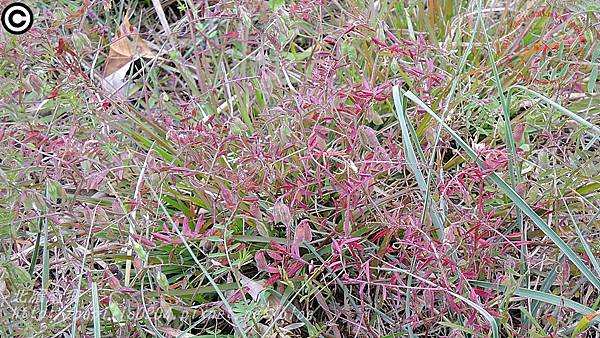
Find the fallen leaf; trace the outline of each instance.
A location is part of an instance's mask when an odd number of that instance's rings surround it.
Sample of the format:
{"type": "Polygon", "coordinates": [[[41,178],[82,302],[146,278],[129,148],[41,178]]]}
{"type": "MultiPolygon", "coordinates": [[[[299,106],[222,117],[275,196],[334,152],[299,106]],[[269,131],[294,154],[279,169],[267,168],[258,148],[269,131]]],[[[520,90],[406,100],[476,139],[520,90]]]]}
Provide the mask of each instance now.
{"type": "Polygon", "coordinates": [[[135,28],[130,25],[128,13],[125,16],[121,25],[117,30],[115,36],[111,42],[109,53],[105,63],[102,75],[103,78],[102,85],[104,89],[112,93],[117,92],[124,97],[127,90],[124,85],[127,72],[134,61],[140,58],[154,58],[155,55],[148,46],[148,42],[142,38],[135,28]]]}

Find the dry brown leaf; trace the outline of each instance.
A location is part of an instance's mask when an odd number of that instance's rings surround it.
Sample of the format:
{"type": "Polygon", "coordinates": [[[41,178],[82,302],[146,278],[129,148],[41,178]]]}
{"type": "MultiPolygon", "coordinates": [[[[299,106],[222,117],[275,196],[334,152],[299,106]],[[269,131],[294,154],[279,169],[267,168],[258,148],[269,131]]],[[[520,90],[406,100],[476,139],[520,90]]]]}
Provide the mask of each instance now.
{"type": "Polygon", "coordinates": [[[124,85],[127,72],[132,62],[141,57],[152,58],[155,56],[151,49],[148,46],[148,42],[142,38],[135,28],[130,25],[128,13],[126,14],[120,27],[118,28],[110,46],[109,54],[106,60],[102,76],[103,78],[102,84],[105,90],[112,92],[118,91],[118,95],[123,97],[126,96],[127,89],[124,85]]]}
{"type": "Polygon", "coordinates": [[[111,43],[109,54],[104,66],[103,76],[106,77],[114,73],[131,62],[140,57],[153,58],[154,54],[150,49],[147,42],[141,37],[134,27],[132,27],[129,21],[128,15],[126,15],[121,26],[117,29],[116,34],[111,43]]]}

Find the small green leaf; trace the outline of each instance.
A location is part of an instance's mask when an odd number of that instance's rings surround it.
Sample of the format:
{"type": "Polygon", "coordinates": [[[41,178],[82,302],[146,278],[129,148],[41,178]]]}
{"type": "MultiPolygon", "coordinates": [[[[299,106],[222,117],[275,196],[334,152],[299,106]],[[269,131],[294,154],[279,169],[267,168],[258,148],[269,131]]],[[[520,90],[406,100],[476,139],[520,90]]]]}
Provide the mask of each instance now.
{"type": "Polygon", "coordinates": [[[163,290],[168,290],[169,288],[169,283],[167,278],[165,274],[160,271],[157,271],[157,276],[156,276],[159,287],[163,290]]]}
{"type": "Polygon", "coordinates": [[[15,230],[13,226],[13,221],[15,217],[14,211],[6,210],[0,210],[0,239],[8,239],[15,236],[15,230]]]}
{"type": "Polygon", "coordinates": [[[112,315],[112,318],[114,322],[121,322],[123,319],[123,314],[119,307],[117,303],[113,301],[112,300],[109,304],[109,309],[112,315]]]}
{"type": "Polygon", "coordinates": [[[139,258],[144,262],[146,262],[147,256],[148,256],[147,253],[143,247],[143,246],[136,242],[134,242],[133,245],[133,249],[139,258]]]}
{"type": "Polygon", "coordinates": [[[272,10],[276,10],[284,6],[285,5],[285,1],[283,0],[269,0],[269,8],[272,10]]]}
{"type": "Polygon", "coordinates": [[[356,49],[355,48],[352,44],[346,42],[342,42],[341,47],[341,49],[342,53],[352,60],[356,60],[358,58],[358,54],[356,49]]]}
{"type": "Polygon", "coordinates": [[[62,186],[59,182],[53,181],[49,181],[47,184],[47,194],[51,201],[55,202],[55,203],[59,200],[57,199],[64,197],[66,194],[63,187],[62,186]]]}
{"type": "Polygon", "coordinates": [[[32,283],[30,274],[23,267],[17,266],[10,262],[5,265],[8,275],[8,279],[10,282],[10,286],[14,288],[15,290],[30,287],[32,283]]]}
{"type": "Polygon", "coordinates": [[[588,328],[590,321],[587,317],[583,317],[575,327],[571,337],[573,338],[577,337],[577,335],[583,332],[588,328]]]}

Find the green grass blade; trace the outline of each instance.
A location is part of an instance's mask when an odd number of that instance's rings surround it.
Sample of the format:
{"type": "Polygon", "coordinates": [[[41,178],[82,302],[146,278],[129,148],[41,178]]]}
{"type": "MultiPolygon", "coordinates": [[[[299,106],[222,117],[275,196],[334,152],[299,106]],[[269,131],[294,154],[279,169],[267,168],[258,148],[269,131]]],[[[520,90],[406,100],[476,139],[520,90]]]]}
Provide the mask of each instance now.
{"type": "MultiPolygon", "coordinates": [[[[42,289],[40,303],[40,312],[39,317],[41,321],[46,315],[47,309],[47,304],[48,300],[47,295],[50,283],[49,278],[49,242],[48,238],[49,234],[49,230],[48,217],[44,216],[42,221],[43,225],[43,238],[42,261],[42,289]]],[[[48,185],[46,185],[46,193],[47,195],[48,185]]],[[[44,208],[43,212],[47,212],[47,208],[44,208]]]]}
{"type": "MultiPolygon", "coordinates": [[[[563,264],[565,257],[564,255],[561,255],[558,260],[558,263],[556,267],[552,269],[548,275],[544,280],[540,288],[539,292],[545,292],[549,291],[557,277],[559,268],[563,264]]],[[[531,302],[531,314],[535,316],[538,310],[540,303],[537,299],[531,302]]]]}
{"type": "MultiPolygon", "coordinates": [[[[560,255],[558,259],[558,263],[557,263],[555,268],[551,270],[547,277],[544,280],[541,286],[539,291],[544,292],[548,292],[556,279],[558,274],[559,267],[563,264],[565,257],[564,255],[560,255]]],[[[540,301],[534,300],[531,304],[531,315],[535,316],[539,307],[540,301]]],[[[589,221],[586,226],[586,228],[589,228],[600,214],[600,209],[589,221]]]]}
{"type": "MultiPolygon", "coordinates": [[[[565,203],[566,209],[575,229],[579,239],[583,247],[597,274],[600,276],[600,264],[597,259],[586,239],[585,239],[574,218],[568,207],[567,203],[565,203]]],[[[600,212],[600,210],[592,217],[592,221],[596,219],[600,212]]],[[[589,222],[587,228],[592,224],[589,222]]]]}
{"type": "MultiPolygon", "coordinates": [[[[599,291],[600,289],[600,281],[584,263],[581,259],[556,233],[553,229],[549,227],[546,223],[525,201],[522,197],[518,194],[499,176],[494,171],[487,176],[500,188],[507,197],[509,197],[518,208],[533,221],[536,226],[545,233],[560,250],[581,272],[599,291]]],[[[409,91],[404,94],[406,96],[425,110],[439,123],[440,123],[462,149],[473,159],[477,162],[480,167],[485,168],[484,164],[478,157],[477,153],[450,127],[441,119],[423,102],[411,92],[409,91]]]]}
{"type": "Polygon", "coordinates": [[[529,323],[533,324],[533,325],[538,332],[543,335],[548,336],[548,334],[543,328],[538,321],[529,311],[529,310],[524,307],[519,307],[519,308],[521,312],[527,319],[529,323]]]}
{"type": "Polygon", "coordinates": [[[77,285],[73,299],[73,319],[71,327],[71,336],[76,338],[77,334],[77,327],[79,307],[79,300],[81,292],[81,287],[84,273],[85,269],[85,265],[88,253],[90,243],[94,227],[96,217],[96,213],[97,209],[95,208],[92,214],[91,222],[89,228],[85,243],[83,255],[80,268],[78,272],[78,280],[77,285]]]}
{"type": "Polygon", "coordinates": [[[523,86],[519,85],[515,85],[510,89],[519,89],[523,91],[533,97],[541,100],[561,113],[566,116],[574,120],[580,124],[590,129],[596,136],[600,136],[600,127],[597,126],[591,123],[580,116],[562,106],[543,95],[538,93],[523,86]]]}
{"type": "Polygon", "coordinates": [[[98,292],[97,285],[96,281],[92,282],[92,296],[93,318],[94,338],[101,338],[100,310],[98,292]]]}
{"type": "Polygon", "coordinates": [[[36,240],[33,253],[32,252],[31,264],[29,270],[28,270],[30,275],[33,276],[33,275],[37,261],[38,256],[41,242],[41,238],[42,234],[41,230],[43,226],[43,222],[41,218],[38,221],[38,229],[40,229],[37,234],[36,236],[36,240]]]}
{"type": "Polygon", "coordinates": [[[412,41],[416,41],[416,36],[412,22],[410,16],[409,12],[408,14],[408,9],[405,8],[405,14],[408,32],[409,32],[409,35],[412,41]]]}
{"type": "MultiPolygon", "coordinates": [[[[521,170],[517,161],[517,153],[511,125],[510,102],[510,97],[505,96],[501,80],[496,65],[496,61],[494,57],[494,51],[491,46],[485,26],[483,24],[483,31],[488,52],[488,56],[494,78],[494,81],[502,109],[504,126],[504,142],[509,152],[508,170],[510,177],[510,182],[513,187],[522,182],[521,170]]],[[[527,245],[522,243],[520,251],[520,270],[527,284],[524,286],[529,287],[529,270],[527,264],[527,245]]],[[[516,222],[521,234],[521,240],[525,243],[527,240],[527,230],[526,230],[521,209],[516,209],[516,222]]],[[[528,318],[522,315],[522,320],[525,327],[529,328],[528,318]]]]}
{"type": "MultiPolygon", "coordinates": [[[[397,84],[393,89],[393,96],[398,120],[401,128],[404,147],[409,168],[415,176],[417,183],[422,195],[427,210],[428,205],[430,215],[433,223],[438,229],[438,235],[440,239],[444,237],[444,225],[439,215],[433,207],[433,201],[428,192],[426,181],[418,165],[419,161],[417,158],[411,139],[411,135],[409,129],[409,124],[404,106],[405,106],[405,98],[401,96],[397,84]]],[[[416,147],[420,147],[418,140],[414,143],[416,147]]]]}

